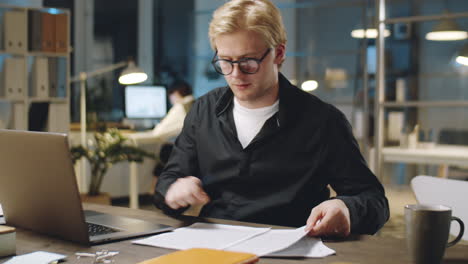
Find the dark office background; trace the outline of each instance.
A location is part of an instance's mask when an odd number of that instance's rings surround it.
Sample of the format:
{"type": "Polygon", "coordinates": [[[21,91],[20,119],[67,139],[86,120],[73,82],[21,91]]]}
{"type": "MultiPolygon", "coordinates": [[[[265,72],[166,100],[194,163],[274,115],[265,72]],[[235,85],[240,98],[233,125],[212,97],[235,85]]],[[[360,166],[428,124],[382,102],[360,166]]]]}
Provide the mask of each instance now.
{"type": "MultiPolygon", "coordinates": [[[[191,74],[190,69],[192,52],[193,32],[193,18],[194,0],[179,1],[163,0],[154,0],[154,9],[153,39],[154,47],[153,56],[154,70],[154,83],[170,86],[177,79],[183,79],[191,83],[191,74]]],[[[136,59],[138,46],[137,23],[138,1],[118,0],[95,0],[94,5],[94,38],[110,38],[112,43],[114,63],[127,59],[131,57],[136,59]]],[[[124,90],[117,80],[119,74],[116,70],[114,81],[110,83],[102,82],[98,85],[110,86],[99,89],[111,91],[110,98],[101,102],[99,106],[101,111],[122,113],[120,116],[101,114],[101,121],[118,121],[123,118],[124,98],[124,90]]],[[[69,8],[73,17],[74,0],[44,0],[44,6],[48,7],[69,8]]],[[[72,98],[71,102],[72,116],[72,121],[77,122],[79,118],[79,100],[72,98]]],[[[71,18],[71,43],[78,41],[73,38],[74,22],[71,18]]],[[[73,64],[73,53],[71,59],[71,72],[74,73],[73,64]]],[[[89,102],[97,98],[88,98],[89,102]]]]}

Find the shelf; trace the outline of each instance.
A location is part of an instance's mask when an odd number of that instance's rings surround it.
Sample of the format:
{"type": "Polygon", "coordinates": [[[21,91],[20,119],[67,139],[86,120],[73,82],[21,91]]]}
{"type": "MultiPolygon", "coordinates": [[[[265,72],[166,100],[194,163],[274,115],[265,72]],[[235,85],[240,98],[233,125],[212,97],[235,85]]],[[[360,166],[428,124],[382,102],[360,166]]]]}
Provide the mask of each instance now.
{"type": "Polygon", "coordinates": [[[450,19],[464,18],[468,17],[468,12],[462,12],[458,13],[452,13],[433,15],[410,16],[406,17],[402,17],[388,18],[384,20],[384,23],[389,24],[403,23],[420,22],[424,22],[437,20],[450,19]]]}
{"type": "Polygon", "coordinates": [[[15,103],[24,103],[24,99],[13,99],[4,97],[0,97],[0,101],[4,102],[15,103]]]}
{"type": "Polygon", "coordinates": [[[382,105],[385,107],[468,107],[468,101],[455,100],[453,101],[416,101],[394,102],[384,102],[382,105]]]}
{"type": "MultiPolygon", "coordinates": [[[[68,9],[45,8],[32,8],[20,6],[11,6],[11,8],[22,12],[12,12],[2,9],[5,14],[4,20],[5,33],[4,40],[12,42],[12,47],[5,46],[0,49],[0,56],[3,62],[4,84],[0,89],[8,89],[9,93],[3,92],[0,100],[11,105],[10,117],[11,121],[8,125],[10,129],[28,130],[31,117],[35,119],[48,120],[43,129],[50,132],[68,132],[70,119],[70,89],[69,78],[71,53],[73,49],[70,40],[70,13],[68,9]],[[44,40],[48,45],[48,50],[43,48],[44,40]],[[28,45],[19,46],[20,42],[28,45]],[[46,35],[39,33],[47,31],[46,35]]],[[[6,7],[0,4],[0,9],[6,7]]]]}
{"type": "Polygon", "coordinates": [[[68,55],[68,53],[64,53],[46,52],[39,52],[31,51],[18,53],[12,52],[7,52],[3,50],[0,50],[0,55],[4,55],[19,56],[35,56],[54,57],[67,57],[68,55]]]}
{"type": "Polygon", "coordinates": [[[68,53],[64,53],[48,52],[27,52],[26,55],[31,56],[37,56],[54,57],[67,57],[68,55],[68,53]]]}
{"type": "Polygon", "coordinates": [[[68,100],[65,98],[29,98],[29,101],[34,103],[38,102],[42,102],[59,103],[68,103],[68,100]]]}

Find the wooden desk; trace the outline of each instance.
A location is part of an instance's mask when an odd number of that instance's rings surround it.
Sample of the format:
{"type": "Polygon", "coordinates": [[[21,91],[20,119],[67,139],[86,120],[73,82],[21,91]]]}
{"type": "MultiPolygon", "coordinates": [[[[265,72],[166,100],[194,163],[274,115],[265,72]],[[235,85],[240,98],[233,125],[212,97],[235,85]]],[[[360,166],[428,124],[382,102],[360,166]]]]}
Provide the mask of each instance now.
{"type": "MultiPolygon", "coordinates": [[[[326,241],[325,244],[335,250],[338,254],[321,259],[310,259],[306,258],[294,259],[261,258],[258,264],[262,264],[327,263],[334,263],[345,262],[351,264],[377,263],[380,264],[410,263],[405,246],[405,241],[394,238],[384,238],[376,236],[361,236],[353,239],[349,239],[345,241],[326,241]]],[[[135,263],[162,255],[174,251],[172,250],[131,244],[131,240],[126,240],[118,242],[89,247],[82,246],[72,243],[36,234],[28,231],[17,229],[17,254],[23,254],[41,250],[68,255],[70,260],[65,263],[73,263],[75,259],[74,252],[96,252],[97,250],[104,249],[120,251],[120,254],[116,258],[116,263],[128,264],[135,263]]],[[[185,217],[181,220],[172,219],[158,212],[116,207],[93,205],[85,205],[85,209],[95,210],[113,214],[136,217],[151,221],[156,221],[178,227],[196,222],[197,218],[189,217],[185,217]]],[[[450,264],[468,263],[468,245],[456,245],[446,250],[445,259],[443,263],[450,264]]],[[[231,221],[209,219],[206,221],[229,224],[242,224],[252,226],[263,226],[258,224],[246,223],[231,221]]],[[[0,258],[0,263],[5,262],[8,258],[0,258]]]]}

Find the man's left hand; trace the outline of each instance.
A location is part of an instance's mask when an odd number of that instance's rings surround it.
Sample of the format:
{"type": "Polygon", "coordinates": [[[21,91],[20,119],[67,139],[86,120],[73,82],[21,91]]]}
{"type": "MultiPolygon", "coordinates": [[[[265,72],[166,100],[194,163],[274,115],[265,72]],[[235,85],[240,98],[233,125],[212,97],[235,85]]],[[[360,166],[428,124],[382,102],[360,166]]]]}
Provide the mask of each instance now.
{"type": "Polygon", "coordinates": [[[306,230],[309,236],[324,236],[345,237],[350,234],[350,215],[349,210],[346,205],[342,200],[338,199],[331,199],[323,202],[317,206],[313,208],[309,217],[307,221],[306,230]]]}

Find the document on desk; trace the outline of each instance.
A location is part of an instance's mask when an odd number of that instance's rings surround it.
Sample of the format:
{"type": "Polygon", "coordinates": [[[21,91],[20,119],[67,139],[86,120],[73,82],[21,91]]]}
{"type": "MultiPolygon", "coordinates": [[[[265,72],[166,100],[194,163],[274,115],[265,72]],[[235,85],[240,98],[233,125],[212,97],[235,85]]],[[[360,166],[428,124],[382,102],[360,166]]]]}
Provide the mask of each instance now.
{"type": "Polygon", "coordinates": [[[165,233],[136,241],[132,243],[173,249],[206,248],[219,249],[250,253],[260,256],[283,257],[323,257],[334,254],[335,251],[325,246],[320,239],[316,238],[306,237],[305,227],[294,229],[283,229],[257,228],[217,224],[197,223],[187,227],[176,229],[172,232],[165,233]]]}
{"type": "Polygon", "coordinates": [[[285,249],[268,254],[268,257],[298,257],[319,258],[323,258],[337,253],[332,249],[323,244],[320,238],[310,237],[305,236],[301,239],[292,245],[285,249]]]}
{"type": "Polygon", "coordinates": [[[3,264],[33,264],[31,263],[38,264],[48,264],[54,261],[58,261],[66,258],[66,256],[64,255],[53,253],[42,251],[36,251],[38,252],[34,252],[27,254],[15,256],[3,264]]]}
{"type": "Polygon", "coordinates": [[[268,232],[271,228],[259,228],[205,223],[196,223],[190,226],[176,229],[171,232],[161,234],[140,240],[134,241],[132,243],[158,247],[183,250],[196,247],[201,248],[222,249],[246,240],[255,236],[268,232]]]}

